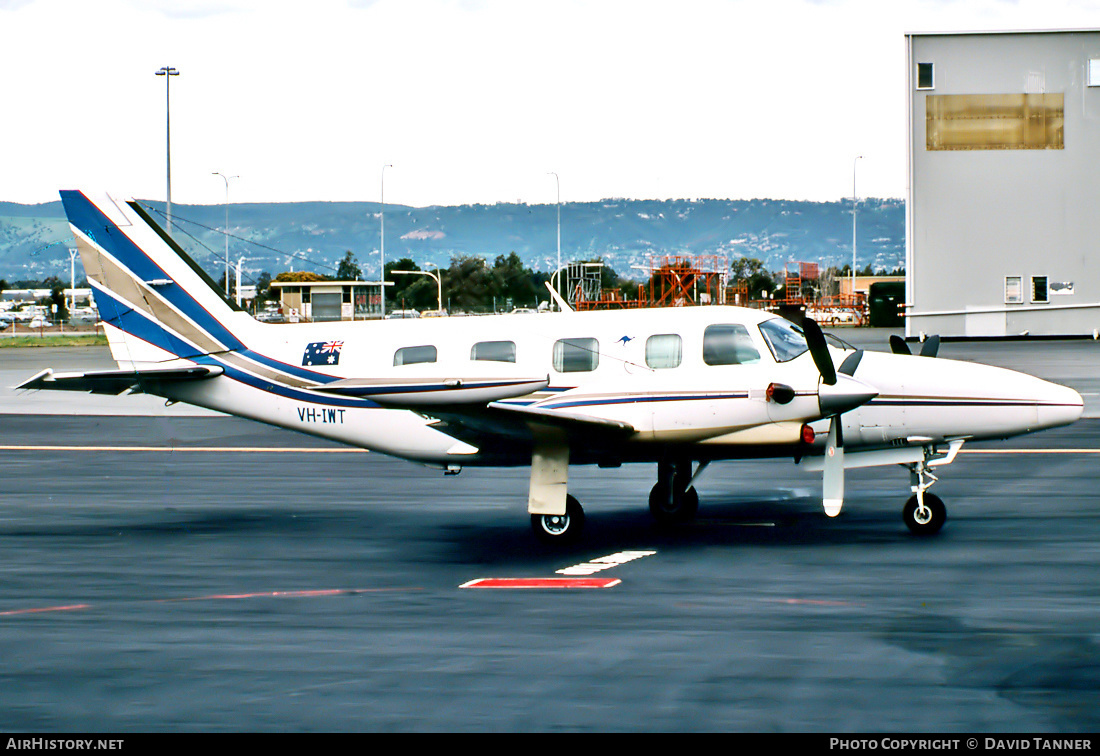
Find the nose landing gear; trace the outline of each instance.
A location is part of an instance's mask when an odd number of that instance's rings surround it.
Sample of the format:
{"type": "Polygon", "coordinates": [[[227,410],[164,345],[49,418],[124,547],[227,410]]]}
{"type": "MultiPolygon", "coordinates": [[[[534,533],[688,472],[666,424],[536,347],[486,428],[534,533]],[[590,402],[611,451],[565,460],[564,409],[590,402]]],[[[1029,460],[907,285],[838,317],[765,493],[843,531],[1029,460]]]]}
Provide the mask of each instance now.
{"type": "MultiPolygon", "coordinates": [[[[929,536],[938,533],[946,521],[946,507],[941,499],[926,490],[939,479],[929,471],[928,453],[926,450],[926,460],[910,465],[911,488],[914,493],[903,506],[902,517],[907,527],[914,535],[929,536]]],[[[957,447],[953,450],[957,453],[957,447]]]]}

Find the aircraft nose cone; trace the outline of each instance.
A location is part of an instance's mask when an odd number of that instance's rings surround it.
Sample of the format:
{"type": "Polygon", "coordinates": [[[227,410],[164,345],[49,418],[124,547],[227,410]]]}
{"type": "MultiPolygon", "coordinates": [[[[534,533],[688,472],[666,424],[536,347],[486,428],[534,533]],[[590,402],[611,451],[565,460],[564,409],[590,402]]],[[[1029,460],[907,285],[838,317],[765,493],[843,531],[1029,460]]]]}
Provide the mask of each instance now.
{"type": "Polygon", "coordinates": [[[842,374],[838,374],[836,385],[821,384],[819,390],[819,407],[823,417],[839,414],[859,407],[878,396],[879,392],[871,386],[861,381],[842,374]]]}
{"type": "Polygon", "coordinates": [[[1079,393],[1072,388],[1044,381],[1038,399],[1038,419],[1040,427],[1049,428],[1067,425],[1076,421],[1083,413],[1083,400],[1079,393]]]}

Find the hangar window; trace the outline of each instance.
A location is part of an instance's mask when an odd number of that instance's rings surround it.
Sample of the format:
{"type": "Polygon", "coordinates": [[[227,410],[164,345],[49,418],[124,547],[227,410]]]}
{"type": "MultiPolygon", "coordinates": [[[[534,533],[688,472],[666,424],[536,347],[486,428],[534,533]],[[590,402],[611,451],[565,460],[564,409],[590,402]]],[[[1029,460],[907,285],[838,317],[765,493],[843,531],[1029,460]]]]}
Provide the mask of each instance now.
{"type": "Polygon", "coordinates": [[[437,359],[437,350],[435,346],[428,345],[399,348],[394,355],[394,366],[410,365],[420,363],[434,363],[437,359]]]}
{"type": "Polygon", "coordinates": [[[1087,74],[1087,83],[1089,87],[1100,87],[1100,58],[1093,58],[1088,61],[1087,74]]]}
{"type": "Polygon", "coordinates": [[[926,150],[953,150],[1064,149],[1064,93],[1010,93],[1006,94],[930,95],[925,98],[926,110],[926,150]]]}
{"type": "Polygon", "coordinates": [[[917,90],[927,90],[934,89],[934,63],[917,63],[917,90]]]}
{"type": "Polygon", "coordinates": [[[651,336],[647,339],[645,355],[646,363],[650,368],[661,369],[676,368],[681,364],[682,354],[682,338],[676,334],[661,334],[651,336]]]}
{"type": "Polygon", "coordinates": [[[1034,276],[1031,278],[1032,288],[1032,294],[1031,301],[1034,303],[1045,303],[1049,301],[1048,296],[1048,280],[1046,276],[1034,276]]]}
{"type": "Polygon", "coordinates": [[[516,363],[516,344],[511,341],[487,341],[474,344],[471,351],[471,359],[481,361],[492,361],[516,363]]]}
{"type": "Polygon", "coordinates": [[[1023,294],[1022,276],[1005,276],[1005,304],[1019,304],[1024,302],[1023,294]]]}
{"type": "Polygon", "coordinates": [[[553,367],[555,371],[561,373],[594,371],[598,366],[599,360],[599,350],[598,341],[593,338],[570,338],[558,340],[553,346],[553,367]]]}
{"type": "Polygon", "coordinates": [[[707,327],[704,333],[703,348],[703,359],[707,365],[726,365],[760,362],[760,354],[753,344],[747,329],[741,324],[718,324],[707,327]]]}

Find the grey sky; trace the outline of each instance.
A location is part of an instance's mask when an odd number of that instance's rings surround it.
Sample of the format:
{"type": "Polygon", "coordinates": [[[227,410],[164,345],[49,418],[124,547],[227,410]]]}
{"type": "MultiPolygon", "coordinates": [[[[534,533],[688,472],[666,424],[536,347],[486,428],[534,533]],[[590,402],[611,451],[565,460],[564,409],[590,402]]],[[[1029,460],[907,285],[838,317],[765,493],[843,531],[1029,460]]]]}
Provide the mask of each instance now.
{"type": "Polygon", "coordinates": [[[386,201],[411,205],[555,201],[554,171],[560,174],[562,199],[713,197],[829,200],[851,195],[854,157],[860,154],[856,189],[861,196],[903,197],[905,189],[905,32],[1100,27],[1100,0],[769,0],[207,0],[0,0],[0,78],[5,106],[0,124],[0,201],[51,202],[60,188],[93,188],[158,200],[165,194],[165,80],[153,73],[168,64],[182,71],[171,81],[173,201],[214,204],[224,200],[224,182],[212,172],[241,176],[231,183],[231,201],[378,200],[384,163],[386,201]]]}

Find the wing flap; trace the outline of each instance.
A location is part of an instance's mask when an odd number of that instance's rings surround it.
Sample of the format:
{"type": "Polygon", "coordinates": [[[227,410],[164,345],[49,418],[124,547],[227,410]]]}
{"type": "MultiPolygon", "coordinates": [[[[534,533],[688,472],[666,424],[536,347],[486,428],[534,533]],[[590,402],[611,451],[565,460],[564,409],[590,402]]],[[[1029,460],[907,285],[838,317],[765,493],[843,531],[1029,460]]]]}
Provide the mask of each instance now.
{"type": "Polygon", "coordinates": [[[533,378],[528,377],[512,378],[475,377],[445,378],[418,376],[406,378],[355,378],[339,380],[317,387],[317,391],[332,393],[368,399],[384,406],[416,409],[447,406],[482,405],[504,399],[522,396],[544,389],[549,385],[549,377],[533,378]]]}
{"type": "Polygon", "coordinates": [[[152,382],[162,383],[201,380],[221,375],[224,369],[216,366],[190,366],[184,367],[143,369],[137,370],[113,370],[60,373],[49,367],[14,388],[32,390],[61,390],[87,392],[97,394],[118,395],[128,391],[141,393],[143,383],[152,382]]]}
{"type": "Polygon", "coordinates": [[[514,405],[497,402],[492,402],[487,407],[492,410],[508,414],[531,423],[554,426],[567,430],[609,433],[624,437],[637,432],[633,425],[625,422],[534,406],[514,405]]]}

